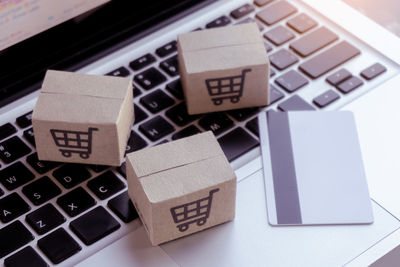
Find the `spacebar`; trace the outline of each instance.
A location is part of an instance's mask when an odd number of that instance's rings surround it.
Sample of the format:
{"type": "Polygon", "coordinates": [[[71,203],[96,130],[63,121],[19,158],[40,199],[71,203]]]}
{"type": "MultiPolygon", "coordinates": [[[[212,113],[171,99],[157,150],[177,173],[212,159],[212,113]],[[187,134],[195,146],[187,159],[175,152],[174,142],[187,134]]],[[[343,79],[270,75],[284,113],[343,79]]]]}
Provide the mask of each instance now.
{"type": "Polygon", "coordinates": [[[299,66],[299,69],[309,76],[314,79],[319,77],[327,72],[349,60],[359,54],[360,54],[360,50],[355,47],[347,42],[343,41],[318,55],[312,58],[299,66]]]}

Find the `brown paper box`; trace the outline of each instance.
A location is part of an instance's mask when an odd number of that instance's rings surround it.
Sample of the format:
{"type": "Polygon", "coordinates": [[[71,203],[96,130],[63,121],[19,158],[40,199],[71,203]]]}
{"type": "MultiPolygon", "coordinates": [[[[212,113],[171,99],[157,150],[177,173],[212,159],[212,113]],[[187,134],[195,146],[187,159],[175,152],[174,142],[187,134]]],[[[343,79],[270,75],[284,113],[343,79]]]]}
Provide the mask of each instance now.
{"type": "Polygon", "coordinates": [[[127,169],[128,191],[131,198],[149,235],[151,243],[155,245],[197,232],[218,224],[233,220],[235,213],[236,183],[236,177],[223,152],[214,136],[211,132],[207,132],[128,154],[127,159],[127,169]]]}
{"type": "Polygon", "coordinates": [[[40,160],[119,166],[121,165],[134,117],[133,110],[133,98],[132,81],[128,78],[88,75],[49,70],[46,74],[32,117],[33,128],[38,156],[40,160]]]}
{"type": "Polygon", "coordinates": [[[178,55],[181,78],[189,114],[194,114],[234,109],[256,106],[264,106],[269,104],[269,62],[262,37],[255,23],[239,25],[192,32],[178,36],[178,55]]]}

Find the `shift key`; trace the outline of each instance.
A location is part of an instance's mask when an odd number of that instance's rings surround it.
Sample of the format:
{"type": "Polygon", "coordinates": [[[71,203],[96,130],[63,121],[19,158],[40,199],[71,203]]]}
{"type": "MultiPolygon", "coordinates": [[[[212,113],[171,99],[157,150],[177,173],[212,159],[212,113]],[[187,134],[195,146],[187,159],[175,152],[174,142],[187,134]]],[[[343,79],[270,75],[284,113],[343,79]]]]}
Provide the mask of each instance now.
{"type": "Polygon", "coordinates": [[[332,47],[320,54],[310,59],[304,63],[299,66],[300,70],[312,78],[315,79],[321,76],[329,71],[351,59],[356,56],[360,54],[360,50],[355,47],[347,42],[343,41],[338,44],[332,47]]]}

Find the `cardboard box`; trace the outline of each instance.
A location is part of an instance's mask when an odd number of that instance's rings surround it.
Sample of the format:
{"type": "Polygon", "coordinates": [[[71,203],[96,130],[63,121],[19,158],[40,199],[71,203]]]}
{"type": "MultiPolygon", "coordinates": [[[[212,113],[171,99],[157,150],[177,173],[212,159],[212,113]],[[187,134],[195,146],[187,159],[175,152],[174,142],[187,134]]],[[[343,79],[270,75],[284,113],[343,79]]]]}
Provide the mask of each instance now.
{"type": "Polygon", "coordinates": [[[129,194],[148,233],[151,243],[155,245],[203,230],[212,226],[232,220],[235,214],[236,182],[236,177],[223,152],[214,136],[211,132],[207,132],[132,153],[127,155],[127,177],[129,194]]]}
{"type": "Polygon", "coordinates": [[[38,156],[40,160],[69,162],[105,165],[120,166],[124,156],[125,150],[134,118],[132,81],[128,78],[88,75],[49,70],[46,74],[32,117],[33,128],[38,156]]]}
{"type": "Polygon", "coordinates": [[[256,24],[251,23],[192,32],[178,36],[178,57],[182,84],[189,114],[194,114],[234,109],[256,106],[264,106],[269,104],[269,61],[262,37],[256,24]]]}

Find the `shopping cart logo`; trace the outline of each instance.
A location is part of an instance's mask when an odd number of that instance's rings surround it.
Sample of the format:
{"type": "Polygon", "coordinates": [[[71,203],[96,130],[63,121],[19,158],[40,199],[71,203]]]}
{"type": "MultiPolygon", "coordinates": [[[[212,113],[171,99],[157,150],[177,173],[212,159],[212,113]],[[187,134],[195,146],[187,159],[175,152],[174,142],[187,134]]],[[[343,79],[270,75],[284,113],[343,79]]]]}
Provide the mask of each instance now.
{"type": "Polygon", "coordinates": [[[92,147],[92,139],[93,131],[97,131],[97,128],[89,127],[87,132],[81,131],[75,131],[54,129],[50,129],[51,134],[57,147],[59,147],[59,150],[64,157],[71,157],[72,153],[77,153],[83,159],[88,159],[91,153],[92,147]]]}
{"type": "Polygon", "coordinates": [[[206,79],[205,82],[211,99],[215,105],[221,105],[224,99],[229,99],[233,103],[238,103],[242,95],[244,86],[246,73],[251,72],[251,69],[243,69],[241,75],[225,77],[220,78],[206,79]]]}
{"type": "Polygon", "coordinates": [[[188,229],[190,224],[195,223],[199,226],[201,226],[205,224],[210,214],[211,206],[212,202],[213,194],[219,191],[218,188],[210,191],[208,196],[204,198],[188,203],[171,208],[170,210],[172,217],[178,228],[180,232],[184,232],[188,229]]]}

